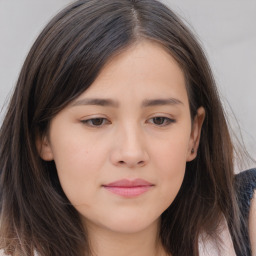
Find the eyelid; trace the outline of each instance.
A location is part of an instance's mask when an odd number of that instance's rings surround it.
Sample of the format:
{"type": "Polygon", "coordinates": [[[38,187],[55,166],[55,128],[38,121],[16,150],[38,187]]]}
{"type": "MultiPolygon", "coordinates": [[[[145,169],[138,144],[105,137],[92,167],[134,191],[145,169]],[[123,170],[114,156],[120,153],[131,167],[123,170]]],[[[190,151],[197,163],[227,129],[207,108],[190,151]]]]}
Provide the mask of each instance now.
{"type": "Polygon", "coordinates": [[[159,114],[154,116],[153,116],[148,119],[147,118],[147,122],[148,122],[158,127],[163,127],[168,126],[174,123],[176,123],[176,119],[173,118],[165,115],[163,114],[159,114]],[[153,122],[149,121],[154,119],[156,118],[160,118],[164,119],[164,124],[156,124],[152,121],[153,122]]]}
{"type": "MultiPolygon", "coordinates": [[[[109,119],[109,118],[104,116],[98,115],[95,115],[91,116],[85,117],[80,120],[81,123],[89,127],[96,128],[100,128],[106,125],[108,125],[112,123],[109,119]],[[97,124],[93,124],[93,121],[98,121],[102,121],[97,124]]],[[[174,117],[166,116],[168,114],[160,114],[160,113],[150,117],[145,122],[153,125],[157,127],[163,127],[168,126],[176,122],[176,119],[172,118],[174,117]],[[158,124],[154,122],[154,119],[158,119],[156,118],[161,118],[163,122],[162,124],[160,123],[158,124]]]]}
{"type": "Polygon", "coordinates": [[[81,123],[89,127],[95,128],[99,128],[109,124],[111,124],[111,123],[108,119],[108,118],[100,116],[89,116],[91,117],[84,118],[80,120],[81,123]],[[94,125],[92,122],[96,120],[100,120],[104,123],[102,123],[98,125],[94,125]]]}

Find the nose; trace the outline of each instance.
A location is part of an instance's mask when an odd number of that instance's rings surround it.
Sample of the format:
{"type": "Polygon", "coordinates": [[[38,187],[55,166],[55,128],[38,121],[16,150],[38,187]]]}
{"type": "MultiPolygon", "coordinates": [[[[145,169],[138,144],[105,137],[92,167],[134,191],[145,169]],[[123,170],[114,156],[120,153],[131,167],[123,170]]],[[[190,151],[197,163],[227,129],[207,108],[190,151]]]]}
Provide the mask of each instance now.
{"type": "Polygon", "coordinates": [[[115,142],[110,156],[112,164],[116,166],[121,166],[130,168],[141,167],[145,166],[149,160],[149,156],[146,147],[144,137],[138,128],[132,127],[130,126],[120,130],[116,135],[115,139],[114,137],[115,142]]]}

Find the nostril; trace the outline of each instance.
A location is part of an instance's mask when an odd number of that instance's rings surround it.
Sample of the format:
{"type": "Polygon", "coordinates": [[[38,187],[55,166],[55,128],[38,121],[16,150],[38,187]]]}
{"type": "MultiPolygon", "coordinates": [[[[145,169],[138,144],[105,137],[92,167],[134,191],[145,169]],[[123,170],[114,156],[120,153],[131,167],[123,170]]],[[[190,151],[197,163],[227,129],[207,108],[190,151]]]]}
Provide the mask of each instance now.
{"type": "MultiPolygon", "coordinates": [[[[145,161],[142,160],[142,161],[137,162],[137,165],[141,166],[145,164],[145,161]]],[[[121,165],[126,165],[127,163],[124,161],[119,161],[118,163],[121,165]]],[[[128,165],[129,165],[130,164],[128,164],[128,165]]]]}

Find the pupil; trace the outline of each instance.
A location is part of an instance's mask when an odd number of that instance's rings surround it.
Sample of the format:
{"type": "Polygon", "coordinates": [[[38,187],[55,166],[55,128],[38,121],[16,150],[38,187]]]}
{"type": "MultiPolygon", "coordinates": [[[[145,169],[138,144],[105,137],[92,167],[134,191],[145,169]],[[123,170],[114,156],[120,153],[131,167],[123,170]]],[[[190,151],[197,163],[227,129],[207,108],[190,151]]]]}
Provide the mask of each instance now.
{"type": "Polygon", "coordinates": [[[163,118],[165,117],[157,117],[155,118],[154,119],[154,123],[158,125],[159,125],[163,124],[165,119],[163,118]]]}
{"type": "Polygon", "coordinates": [[[101,118],[96,118],[92,120],[93,125],[102,125],[103,121],[103,119],[101,118]]]}

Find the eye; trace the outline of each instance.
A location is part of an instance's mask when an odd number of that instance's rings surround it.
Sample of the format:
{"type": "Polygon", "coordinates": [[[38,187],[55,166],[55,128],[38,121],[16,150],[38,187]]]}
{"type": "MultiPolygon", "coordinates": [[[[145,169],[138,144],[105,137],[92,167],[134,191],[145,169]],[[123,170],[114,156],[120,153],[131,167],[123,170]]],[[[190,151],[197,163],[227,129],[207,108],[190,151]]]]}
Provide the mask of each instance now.
{"type": "Polygon", "coordinates": [[[166,117],[158,116],[159,117],[154,117],[150,119],[149,118],[149,123],[151,123],[157,126],[166,126],[172,123],[175,123],[175,121],[176,120],[172,119],[166,117]]]}
{"type": "Polygon", "coordinates": [[[86,126],[95,127],[100,127],[102,126],[110,123],[110,121],[109,121],[105,118],[92,118],[90,119],[80,121],[83,122],[81,123],[88,125],[86,126]]]}

